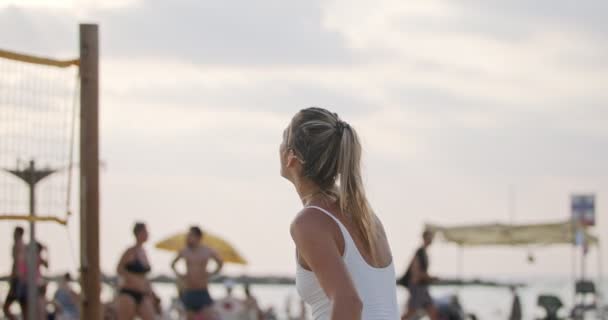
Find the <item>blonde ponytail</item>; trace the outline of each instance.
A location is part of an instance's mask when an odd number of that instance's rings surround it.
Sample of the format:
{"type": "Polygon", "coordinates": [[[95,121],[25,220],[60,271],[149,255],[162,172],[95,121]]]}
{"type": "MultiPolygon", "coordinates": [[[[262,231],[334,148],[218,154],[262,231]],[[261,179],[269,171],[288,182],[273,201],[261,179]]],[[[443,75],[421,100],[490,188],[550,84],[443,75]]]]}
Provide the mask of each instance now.
{"type": "Polygon", "coordinates": [[[353,222],[364,239],[364,242],[372,257],[374,257],[376,224],[374,216],[366,197],[361,174],[361,157],[362,149],[357,134],[351,126],[345,123],[341,139],[338,161],[339,185],[339,204],[341,211],[350,214],[353,222]]]}

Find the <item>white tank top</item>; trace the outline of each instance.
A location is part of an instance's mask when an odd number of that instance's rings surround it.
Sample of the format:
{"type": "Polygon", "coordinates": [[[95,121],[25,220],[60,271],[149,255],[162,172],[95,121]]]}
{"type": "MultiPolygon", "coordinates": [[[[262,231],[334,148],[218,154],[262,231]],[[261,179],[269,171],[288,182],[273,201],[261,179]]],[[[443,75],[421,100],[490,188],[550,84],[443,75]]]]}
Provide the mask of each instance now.
{"type": "MultiPolygon", "coordinates": [[[[362,320],[399,320],[399,314],[396,293],[396,280],[393,262],[384,268],[376,268],[369,265],[364,259],[358,250],[354,241],[346,228],[340,221],[327,211],[322,208],[314,206],[310,206],[306,208],[314,208],[324,213],[333,219],[339,227],[344,239],[344,247],[343,260],[363,304],[362,320]]],[[[314,273],[303,268],[299,263],[296,256],[297,271],[296,276],[296,287],[301,298],[311,307],[313,320],[330,320],[332,311],[332,304],[321,287],[314,273]]]]}

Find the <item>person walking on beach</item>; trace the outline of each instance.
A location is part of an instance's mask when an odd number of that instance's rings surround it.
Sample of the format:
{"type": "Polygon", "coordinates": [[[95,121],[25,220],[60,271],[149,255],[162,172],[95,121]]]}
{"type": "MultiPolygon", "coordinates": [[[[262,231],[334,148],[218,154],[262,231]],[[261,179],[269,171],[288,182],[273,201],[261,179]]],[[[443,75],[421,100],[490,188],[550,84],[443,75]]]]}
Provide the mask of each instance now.
{"type": "Polygon", "coordinates": [[[79,306],[81,301],[80,296],[71,286],[72,279],[70,274],[66,273],[59,282],[58,288],[55,292],[53,301],[58,308],[57,317],[58,320],[76,320],[80,318],[79,306]]]}
{"type": "Polygon", "coordinates": [[[299,308],[299,312],[296,312],[294,316],[292,310],[292,299],[291,295],[288,295],[285,304],[285,313],[287,316],[287,320],[308,320],[308,315],[305,302],[304,301],[300,299],[298,303],[299,308]]]}
{"type": "Polygon", "coordinates": [[[292,222],[290,230],[296,249],[297,264],[296,287],[303,300],[311,307],[313,319],[320,320],[338,319],[361,320],[394,320],[399,318],[396,296],[395,274],[392,256],[386,234],[378,217],[374,214],[366,197],[361,176],[360,161],[362,150],[356,130],[336,114],[321,108],[306,108],[297,113],[284,131],[280,151],[281,175],[293,184],[301,200],[303,207],[292,222]]]}
{"type": "Polygon", "coordinates": [[[134,225],[133,232],[136,242],[133,246],[128,248],[123,254],[120,259],[117,268],[117,273],[120,277],[121,283],[119,294],[117,298],[117,308],[118,320],[130,320],[135,319],[137,315],[143,320],[152,320],[155,316],[154,299],[155,295],[148,279],[147,275],[151,270],[150,264],[143,246],[148,238],[148,231],[145,224],[139,222],[134,225]]]}
{"type": "Polygon", "coordinates": [[[26,255],[25,244],[23,239],[24,233],[24,229],[19,226],[14,229],[13,235],[12,258],[12,266],[9,281],[9,289],[3,307],[3,311],[6,317],[10,320],[16,320],[15,316],[11,313],[10,308],[13,303],[18,301],[22,310],[22,313],[26,312],[25,302],[26,298],[24,289],[26,285],[26,255]]]}
{"type": "Polygon", "coordinates": [[[208,290],[208,284],[211,277],[219,273],[223,266],[223,261],[216,251],[202,244],[203,233],[199,227],[194,226],[190,228],[187,236],[186,247],[180,251],[172,263],[171,267],[178,277],[182,279],[184,285],[184,289],[181,295],[181,299],[187,313],[187,320],[216,319],[217,317],[213,309],[213,301],[208,290]],[[178,271],[176,267],[177,263],[182,259],[186,262],[186,273],[182,275],[178,271]],[[216,265],[215,270],[209,274],[208,269],[209,261],[214,261],[216,265]]]}
{"type": "Polygon", "coordinates": [[[432,244],[434,236],[433,231],[425,230],[422,235],[423,244],[416,252],[404,276],[402,281],[406,286],[410,294],[407,305],[407,310],[401,318],[403,320],[407,320],[416,315],[419,311],[424,310],[431,320],[438,320],[439,316],[429,292],[429,284],[437,279],[429,275],[428,271],[429,267],[429,261],[427,252],[427,248],[432,244]]]}
{"type": "Polygon", "coordinates": [[[248,317],[248,319],[253,320],[263,320],[263,313],[255,296],[252,294],[251,289],[249,284],[244,284],[244,290],[245,296],[244,305],[246,309],[246,313],[248,317]]]}
{"type": "Polygon", "coordinates": [[[217,310],[222,320],[241,320],[247,316],[247,309],[245,304],[243,300],[233,295],[234,285],[235,287],[235,282],[230,279],[226,279],[224,283],[226,294],[225,296],[217,301],[217,310]]]}

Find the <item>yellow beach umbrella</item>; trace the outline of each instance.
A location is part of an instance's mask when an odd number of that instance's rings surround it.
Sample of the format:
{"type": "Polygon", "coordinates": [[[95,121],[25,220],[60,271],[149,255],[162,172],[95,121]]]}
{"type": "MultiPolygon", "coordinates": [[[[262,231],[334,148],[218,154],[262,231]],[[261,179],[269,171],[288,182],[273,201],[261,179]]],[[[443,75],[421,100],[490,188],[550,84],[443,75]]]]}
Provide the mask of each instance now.
{"type": "MultiPolygon", "coordinates": [[[[203,238],[201,243],[217,251],[220,256],[225,262],[245,265],[248,263],[233,246],[225,240],[215,235],[203,231],[203,238]]],[[[179,233],[156,243],[155,248],[173,252],[177,252],[181,250],[185,247],[186,241],[187,233],[179,233]]]]}

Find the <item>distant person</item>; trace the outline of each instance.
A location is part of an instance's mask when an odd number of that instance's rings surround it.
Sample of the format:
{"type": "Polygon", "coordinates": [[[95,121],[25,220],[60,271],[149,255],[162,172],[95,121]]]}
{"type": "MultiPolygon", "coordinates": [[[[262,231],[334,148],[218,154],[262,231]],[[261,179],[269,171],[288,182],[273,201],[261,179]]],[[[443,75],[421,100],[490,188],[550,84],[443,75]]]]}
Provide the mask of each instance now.
{"type": "Polygon", "coordinates": [[[120,258],[117,268],[117,273],[121,281],[121,285],[117,299],[117,308],[118,320],[130,320],[134,319],[138,316],[143,320],[150,320],[154,319],[155,315],[154,299],[155,295],[146,274],[152,270],[144,248],[144,244],[148,239],[148,231],[145,224],[139,222],[134,225],[133,232],[136,241],[135,245],[127,249],[120,258]]]}
{"type": "Polygon", "coordinates": [[[245,298],[244,303],[248,317],[248,319],[263,320],[263,313],[259,306],[258,302],[251,292],[251,287],[247,284],[244,285],[245,298]]]}
{"type": "Polygon", "coordinates": [[[181,293],[181,299],[187,313],[187,320],[215,319],[216,315],[213,309],[213,300],[210,295],[208,289],[209,280],[214,275],[219,274],[223,266],[223,261],[216,251],[202,244],[203,235],[202,230],[198,227],[194,226],[190,228],[187,236],[186,247],[178,253],[171,266],[174,271],[183,283],[183,290],[181,293]],[[186,262],[186,273],[182,275],[178,271],[176,267],[177,263],[182,259],[186,262]],[[213,272],[208,272],[208,265],[210,261],[215,261],[216,267],[213,272]]]}
{"type": "Polygon", "coordinates": [[[264,312],[263,319],[266,320],[277,320],[278,318],[274,309],[272,306],[269,306],[264,312]]]}
{"type": "Polygon", "coordinates": [[[10,308],[14,302],[18,302],[20,304],[23,314],[25,311],[25,293],[24,289],[26,284],[26,247],[23,239],[24,233],[24,229],[18,225],[13,232],[13,242],[11,259],[12,263],[11,271],[9,279],[9,289],[3,307],[3,311],[6,317],[10,320],[16,320],[17,318],[11,313],[10,308]]]}
{"type": "Polygon", "coordinates": [[[115,301],[110,301],[103,303],[102,310],[102,319],[105,320],[116,320],[118,319],[117,306],[117,302],[115,301]]]}
{"type": "Polygon", "coordinates": [[[300,299],[299,304],[299,313],[296,312],[296,314],[294,317],[292,310],[292,296],[288,294],[285,306],[285,311],[288,320],[307,320],[307,313],[306,306],[304,301],[300,299]]]}
{"type": "Polygon", "coordinates": [[[396,297],[395,274],[392,255],[384,229],[379,219],[374,213],[366,197],[361,174],[361,145],[355,129],[332,112],[321,108],[307,108],[298,112],[283,133],[283,141],[280,148],[281,175],[293,184],[303,206],[291,225],[291,234],[296,246],[297,265],[296,284],[300,297],[312,307],[313,319],[347,319],[352,320],[399,319],[396,297]]]}
{"type": "Polygon", "coordinates": [[[49,267],[49,263],[48,256],[49,258],[48,248],[40,242],[36,242],[36,248],[38,255],[38,263],[37,280],[39,284],[39,286],[41,286],[43,282],[42,275],[42,267],[46,268],[47,270],[49,267]]]}
{"type": "Polygon", "coordinates": [[[428,272],[430,263],[427,252],[427,248],[432,244],[434,236],[433,231],[425,230],[422,235],[423,244],[416,252],[404,276],[402,281],[406,286],[409,291],[410,296],[407,305],[407,309],[401,319],[406,320],[410,319],[416,315],[419,311],[424,310],[431,320],[439,320],[438,313],[429,292],[429,284],[438,278],[430,276],[428,272]]]}
{"type": "Polygon", "coordinates": [[[43,266],[48,272],[49,265],[49,261],[48,259],[49,255],[47,247],[40,242],[36,242],[36,247],[38,255],[38,263],[36,273],[36,285],[38,289],[39,295],[39,307],[38,311],[41,319],[48,319],[49,317],[53,318],[54,314],[49,314],[47,308],[50,305],[54,305],[53,301],[48,300],[47,295],[47,291],[48,283],[44,279],[42,272],[43,266]]]}
{"type": "Polygon", "coordinates": [[[518,294],[517,289],[515,285],[514,285],[510,287],[511,292],[513,296],[513,299],[509,316],[509,320],[522,320],[522,308],[520,298],[518,294]]]}
{"type": "Polygon", "coordinates": [[[51,319],[56,319],[56,312],[50,313],[48,311],[48,305],[52,306],[56,308],[54,301],[48,300],[47,297],[47,284],[48,283],[44,282],[39,285],[38,292],[38,319],[44,320],[51,319]]]}
{"type": "Polygon", "coordinates": [[[244,302],[233,295],[234,283],[232,280],[226,280],[224,283],[226,291],[226,295],[221,299],[217,300],[217,309],[222,320],[243,320],[244,317],[247,316],[246,312],[246,308],[244,302]]]}
{"type": "Polygon", "coordinates": [[[154,293],[153,292],[152,299],[155,315],[158,317],[162,317],[163,314],[162,301],[159,296],[154,293]]]}
{"type": "Polygon", "coordinates": [[[72,288],[70,283],[72,279],[69,273],[66,273],[59,282],[57,290],[55,291],[54,298],[55,305],[57,306],[57,320],[76,320],[80,318],[79,313],[80,299],[80,295],[72,288]]]}
{"type": "Polygon", "coordinates": [[[170,302],[170,304],[168,308],[168,313],[169,315],[173,315],[178,319],[185,319],[186,317],[186,312],[182,302],[181,301],[181,297],[179,296],[177,297],[173,297],[170,302]]]}
{"type": "MultiPolygon", "coordinates": [[[[37,310],[38,314],[38,318],[46,319],[47,315],[46,310],[46,306],[48,302],[46,299],[46,284],[42,275],[42,267],[48,269],[49,265],[48,260],[45,256],[47,249],[41,242],[31,242],[27,244],[25,251],[27,253],[33,244],[36,251],[37,257],[37,261],[36,268],[34,272],[34,286],[38,292],[37,310]]],[[[28,313],[29,295],[29,269],[27,263],[24,263],[20,272],[23,279],[19,296],[23,319],[27,319],[29,315],[28,313]]]]}

